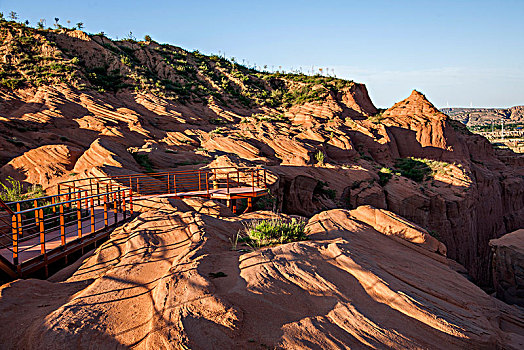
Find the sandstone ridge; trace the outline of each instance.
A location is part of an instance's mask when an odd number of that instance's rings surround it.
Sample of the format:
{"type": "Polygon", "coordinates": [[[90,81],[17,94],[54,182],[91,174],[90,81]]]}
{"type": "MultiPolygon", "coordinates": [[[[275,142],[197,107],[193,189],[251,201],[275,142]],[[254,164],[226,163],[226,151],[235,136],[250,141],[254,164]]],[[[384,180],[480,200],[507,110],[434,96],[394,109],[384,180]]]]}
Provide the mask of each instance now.
{"type": "MultiPolygon", "coordinates": [[[[100,247],[75,270],[65,271],[48,281],[20,280],[0,287],[0,319],[4,323],[16,318],[20,326],[0,335],[4,348],[56,348],[75,344],[79,348],[97,348],[134,347],[138,349],[177,348],[262,348],[266,347],[309,348],[372,347],[398,349],[412,348],[481,349],[495,348],[518,349],[523,345],[524,316],[521,310],[494,299],[452,269],[448,260],[413,243],[384,234],[354,217],[364,218],[360,212],[390,215],[386,212],[368,208],[353,211],[339,210],[326,211],[311,218],[308,224],[309,240],[249,252],[233,251],[229,239],[242,226],[241,221],[274,214],[267,213],[251,214],[245,217],[215,218],[199,213],[200,205],[158,199],[141,203],[143,211],[137,218],[114,231],[109,241],[100,247]]],[[[411,224],[411,228],[421,236],[426,234],[411,224]]],[[[405,220],[392,216],[401,225],[407,225],[405,220]]]]}

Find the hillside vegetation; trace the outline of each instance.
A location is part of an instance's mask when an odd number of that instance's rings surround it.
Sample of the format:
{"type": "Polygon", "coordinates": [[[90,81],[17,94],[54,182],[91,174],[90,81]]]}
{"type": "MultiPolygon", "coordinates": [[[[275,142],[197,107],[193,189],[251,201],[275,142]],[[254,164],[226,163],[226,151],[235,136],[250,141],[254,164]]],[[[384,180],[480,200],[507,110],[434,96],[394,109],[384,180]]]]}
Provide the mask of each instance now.
{"type": "Polygon", "coordinates": [[[354,82],[331,77],[262,72],[217,55],[206,56],[197,51],[190,52],[175,46],[148,41],[137,41],[132,39],[112,40],[101,34],[87,34],[81,31],[62,27],[58,29],[35,29],[20,23],[2,20],[0,24],[0,54],[4,59],[0,74],[0,84],[11,89],[39,86],[54,83],[65,83],[78,89],[93,89],[102,92],[118,92],[124,90],[147,91],[159,96],[184,102],[207,102],[210,97],[223,105],[240,104],[246,107],[262,107],[285,108],[296,104],[320,100],[329,94],[350,86],[354,82]]]}

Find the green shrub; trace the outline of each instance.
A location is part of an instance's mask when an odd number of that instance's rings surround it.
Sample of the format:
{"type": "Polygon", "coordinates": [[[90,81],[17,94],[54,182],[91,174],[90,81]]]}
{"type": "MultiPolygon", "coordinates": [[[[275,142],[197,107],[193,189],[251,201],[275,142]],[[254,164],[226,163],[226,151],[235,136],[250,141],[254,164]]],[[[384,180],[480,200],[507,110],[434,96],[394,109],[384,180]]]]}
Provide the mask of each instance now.
{"type": "Polygon", "coordinates": [[[378,176],[379,174],[379,184],[382,186],[386,185],[391,178],[392,178],[393,173],[392,169],[384,167],[379,171],[378,176]]]}
{"type": "Polygon", "coordinates": [[[10,202],[42,197],[46,195],[41,186],[39,185],[34,185],[26,191],[24,191],[22,184],[18,181],[9,176],[6,180],[7,184],[0,183],[0,199],[5,202],[10,202]]]}
{"type": "Polygon", "coordinates": [[[249,221],[249,222],[245,224],[243,234],[238,240],[242,242],[245,242],[253,248],[271,245],[280,244],[308,239],[305,231],[306,221],[294,219],[288,220],[280,217],[271,219],[249,221]]]}
{"type": "Polygon", "coordinates": [[[395,165],[396,169],[400,171],[401,175],[409,178],[415,181],[420,182],[430,176],[434,176],[436,174],[447,174],[447,169],[451,164],[441,161],[422,158],[417,158],[411,157],[409,158],[397,159],[395,165]]]}
{"type": "Polygon", "coordinates": [[[398,159],[395,163],[395,168],[400,171],[401,175],[418,182],[424,181],[425,177],[431,174],[431,168],[424,162],[419,159],[411,157],[412,158],[404,158],[398,159]]]}
{"type": "Polygon", "coordinates": [[[318,151],[314,156],[319,165],[324,165],[325,159],[325,155],[322,151],[318,151]]]}
{"type": "Polygon", "coordinates": [[[223,119],[219,117],[218,118],[214,118],[210,120],[210,123],[216,125],[226,124],[228,122],[223,119]]]}
{"type": "Polygon", "coordinates": [[[147,154],[137,153],[138,152],[133,152],[131,153],[136,162],[146,170],[146,172],[154,172],[153,166],[147,154]]]}
{"type": "Polygon", "coordinates": [[[367,118],[370,121],[374,124],[380,124],[385,117],[383,116],[383,112],[380,112],[376,114],[367,118]]]}
{"type": "Polygon", "coordinates": [[[224,134],[225,128],[223,127],[218,127],[213,130],[208,133],[210,134],[224,134]]]}
{"type": "Polygon", "coordinates": [[[22,85],[22,80],[13,78],[9,79],[10,78],[4,78],[0,81],[0,85],[4,86],[11,89],[16,89],[22,85]]]}

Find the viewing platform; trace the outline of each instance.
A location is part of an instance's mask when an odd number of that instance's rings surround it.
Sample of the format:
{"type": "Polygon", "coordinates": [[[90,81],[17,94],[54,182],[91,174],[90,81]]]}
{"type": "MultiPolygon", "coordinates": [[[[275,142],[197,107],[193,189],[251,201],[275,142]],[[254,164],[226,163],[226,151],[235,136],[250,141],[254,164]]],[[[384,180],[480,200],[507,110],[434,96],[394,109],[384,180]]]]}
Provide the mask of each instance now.
{"type": "Polygon", "coordinates": [[[156,197],[184,198],[191,197],[201,197],[216,200],[224,200],[233,212],[237,212],[237,200],[246,199],[246,211],[252,210],[253,200],[268,193],[266,170],[261,168],[235,168],[231,167],[194,170],[124,175],[105,177],[95,177],[59,182],[56,195],[7,203],[0,201],[0,272],[10,279],[32,276],[48,277],[51,272],[67,265],[105,240],[115,226],[134,216],[133,201],[156,197]]]}

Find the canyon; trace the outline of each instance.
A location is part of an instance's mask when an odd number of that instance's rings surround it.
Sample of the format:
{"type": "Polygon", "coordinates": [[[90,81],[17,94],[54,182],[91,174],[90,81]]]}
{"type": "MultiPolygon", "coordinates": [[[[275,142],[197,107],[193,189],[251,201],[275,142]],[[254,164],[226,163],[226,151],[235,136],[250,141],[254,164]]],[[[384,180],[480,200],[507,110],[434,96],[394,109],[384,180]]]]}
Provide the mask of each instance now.
{"type": "Polygon", "coordinates": [[[100,248],[45,281],[32,279],[9,282],[0,287],[0,316],[5,324],[15,316],[23,326],[0,337],[7,348],[51,348],[73,343],[79,347],[198,348],[264,347],[307,348],[338,348],[348,344],[358,347],[403,348],[523,348],[524,316],[521,307],[506,304],[485,291],[504,295],[492,271],[493,240],[524,227],[524,156],[496,149],[483,137],[469,132],[465,125],[443,114],[419,90],[384,111],[375,107],[364,84],[330,77],[257,71],[219,56],[208,56],[152,41],[116,40],[75,30],[38,30],[3,20],[0,24],[0,79],[0,179],[13,178],[26,186],[39,185],[51,195],[60,181],[89,177],[229,166],[260,166],[268,170],[270,195],[255,203],[256,212],[235,215],[222,203],[173,199],[149,199],[134,219],[118,227],[100,248]],[[308,240],[249,251],[232,250],[230,240],[249,220],[277,215],[300,216],[307,220],[308,240]],[[220,271],[225,277],[212,277],[220,271]]]}

